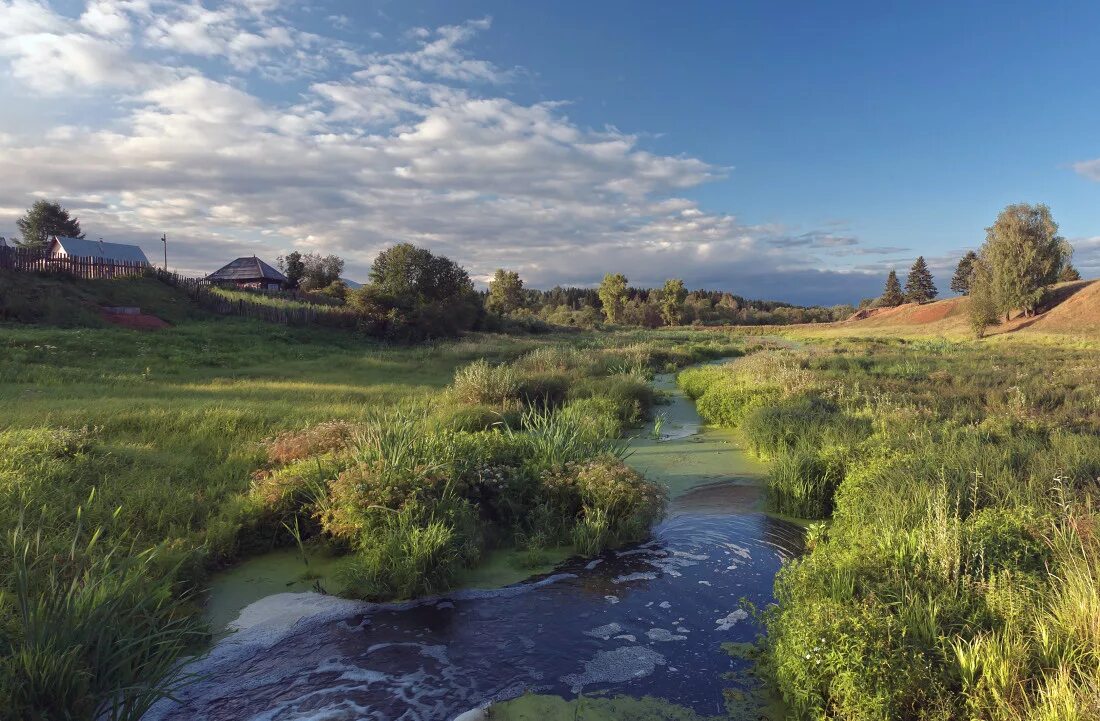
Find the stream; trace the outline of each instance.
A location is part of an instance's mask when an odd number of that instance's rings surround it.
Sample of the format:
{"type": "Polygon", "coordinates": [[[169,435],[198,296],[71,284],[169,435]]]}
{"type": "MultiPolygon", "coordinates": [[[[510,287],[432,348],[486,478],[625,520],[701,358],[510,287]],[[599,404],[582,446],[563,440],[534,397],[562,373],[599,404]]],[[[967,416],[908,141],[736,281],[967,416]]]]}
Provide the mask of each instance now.
{"type": "Polygon", "coordinates": [[[188,669],[203,677],[154,707],[145,718],[154,721],[193,719],[447,721],[468,710],[530,692],[571,697],[601,693],[657,697],[706,715],[726,714],[728,697],[754,692],[750,661],[727,652],[722,645],[752,642],[763,629],[741,605],[742,598],[760,608],[773,601],[772,582],[783,561],[801,552],[802,529],[761,512],[760,465],[752,460],[729,431],[703,427],[691,401],[678,392],[672,374],[657,376],[655,386],[670,393],[671,403],[655,409],[663,418],[660,441],[649,436],[633,440],[629,464],[670,488],[669,512],[647,541],[593,557],[568,559],[548,573],[502,589],[458,591],[441,597],[394,604],[372,604],[308,592],[267,594],[291,585],[262,570],[294,563],[290,555],[265,557],[244,563],[233,578],[261,579],[242,591],[239,584],[215,582],[211,595],[212,618],[237,616],[228,635],[188,669]]]}

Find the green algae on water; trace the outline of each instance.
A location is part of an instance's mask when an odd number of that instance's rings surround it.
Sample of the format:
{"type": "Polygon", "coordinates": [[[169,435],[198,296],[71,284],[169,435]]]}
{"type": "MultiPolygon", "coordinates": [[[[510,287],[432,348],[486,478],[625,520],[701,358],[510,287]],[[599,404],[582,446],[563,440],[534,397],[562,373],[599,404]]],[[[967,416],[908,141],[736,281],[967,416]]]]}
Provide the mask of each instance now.
{"type": "Polygon", "coordinates": [[[456,587],[462,589],[487,589],[498,588],[519,583],[531,577],[550,573],[561,563],[577,552],[572,546],[561,546],[544,549],[529,550],[517,549],[497,549],[484,554],[476,566],[463,570],[457,580],[456,587]]]}
{"type": "Polygon", "coordinates": [[[688,708],[672,704],[664,700],[652,697],[637,698],[628,696],[603,697],[583,696],[569,701],[559,696],[528,694],[512,700],[490,706],[480,718],[492,721],[717,721],[717,717],[702,716],[688,708]]]}

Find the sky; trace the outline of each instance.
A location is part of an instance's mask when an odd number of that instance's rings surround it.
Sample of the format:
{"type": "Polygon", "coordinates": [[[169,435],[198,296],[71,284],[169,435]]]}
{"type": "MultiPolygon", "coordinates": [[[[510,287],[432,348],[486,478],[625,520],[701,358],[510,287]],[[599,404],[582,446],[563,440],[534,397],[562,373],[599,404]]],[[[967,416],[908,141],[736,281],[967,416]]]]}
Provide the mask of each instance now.
{"type": "Polygon", "coordinates": [[[155,262],[161,258],[160,234],[168,234],[169,267],[192,275],[209,273],[236,257],[255,254],[271,262],[288,250],[337,254],[347,259],[345,277],[364,282],[375,254],[395,242],[413,242],[458,261],[481,283],[498,267],[517,270],[530,287],[596,284],[606,272],[623,272],[634,286],[658,286],[667,278],[756,298],[832,305],[878,294],[889,268],[904,273],[918,255],[925,255],[944,294],[957,258],[980,243],[1000,209],[1013,202],[1048,203],[1086,278],[1100,275],[1100,62],[1095,51],[1100,2],[906,3],[768,0],[734,2],[379,0],[164,2],[160,0],[0,0],[0,236],[17,236],[15,219],[38,198],[57,199],[79,218],[88,237],[140,244],[155,262]]]}

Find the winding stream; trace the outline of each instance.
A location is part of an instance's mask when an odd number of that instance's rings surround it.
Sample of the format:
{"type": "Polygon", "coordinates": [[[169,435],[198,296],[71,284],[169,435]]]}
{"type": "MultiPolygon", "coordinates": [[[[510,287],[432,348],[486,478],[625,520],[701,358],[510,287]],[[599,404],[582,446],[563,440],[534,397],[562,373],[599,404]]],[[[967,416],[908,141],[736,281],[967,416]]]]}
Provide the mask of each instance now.
{"type": "MultiPolygon", "coordinates": [[[[601,693],[659,697],[710,716],[727,712],[726,691],[745,691],[748,662],[726,653],[722,644],[752,641],[761,629],[738,602],[743,598],[760,607],[772,601],[772,582],[783,560],[797,553],[803,541],[799,527],[760,512],[759,465],[746,456],[730,432],[702,427],[692,404],[676,390],[672,375],[658,376],[657,386],[672,393],[672,404],[657,409],[665,415],[661,440],[637,439],[629,462],[651,478],[668,483],[673,498],[667,517],[644,543],[591,558],[570,558],[545,576],[500,589],[460,591],[443,597],[398,604],[369,604],[312,593],[278,593],[247,605],[230,627],[237,629],[190,669],[206,677],[178,692],[179,702],[163,701],[145,718],[159,720],[208,719],[446,721],[467,710],[530,691],[566,696],[601,693]]],[[[226,604],[215,585],[211,604],[226,604]]]]}

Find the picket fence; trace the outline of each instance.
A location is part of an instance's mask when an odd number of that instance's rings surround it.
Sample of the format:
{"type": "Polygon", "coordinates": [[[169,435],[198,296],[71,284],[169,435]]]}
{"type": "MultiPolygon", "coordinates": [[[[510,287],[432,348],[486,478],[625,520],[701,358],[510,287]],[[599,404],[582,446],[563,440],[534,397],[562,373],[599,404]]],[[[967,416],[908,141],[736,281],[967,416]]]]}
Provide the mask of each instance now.
{"type": "Polygon", "coordinates": [[[92,257],[51,257],[37,250],[0,246],[0,269],[28,272],[62,273],[83,279],[103,279],[144,274],[150,271],[150,266],[146,263],[134,261],[118,261],[92,257]]]}

